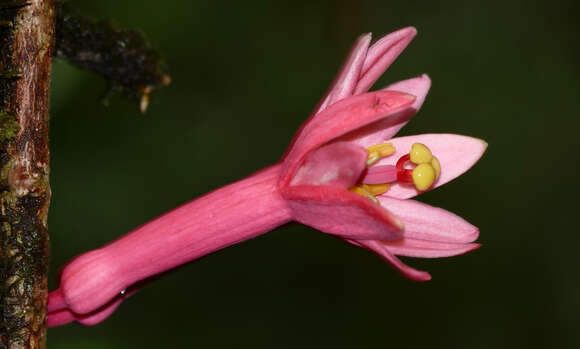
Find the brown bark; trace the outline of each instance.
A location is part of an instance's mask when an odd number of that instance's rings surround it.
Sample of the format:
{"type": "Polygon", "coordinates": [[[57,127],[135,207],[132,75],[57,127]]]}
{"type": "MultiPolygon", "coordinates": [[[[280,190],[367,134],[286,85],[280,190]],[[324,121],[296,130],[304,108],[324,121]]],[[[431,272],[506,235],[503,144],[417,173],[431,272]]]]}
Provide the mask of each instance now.
{"type": "Polygon", "coordinates": [[[46,315],[48,252],[47,216],[50,197],[49,178],[48,114],[50,75],[54,44],[54,0],[0,0],[0,298],[0,348],[44,348],[46,341],[46,315]]]}

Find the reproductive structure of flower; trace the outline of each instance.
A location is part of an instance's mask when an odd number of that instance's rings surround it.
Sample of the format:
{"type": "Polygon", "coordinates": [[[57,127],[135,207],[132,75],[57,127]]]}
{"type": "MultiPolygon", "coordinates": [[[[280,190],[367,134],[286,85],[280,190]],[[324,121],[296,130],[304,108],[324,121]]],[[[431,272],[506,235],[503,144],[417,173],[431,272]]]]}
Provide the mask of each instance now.
{"type": "Polygon", "coordinates": [[[407,27],[384,36],[371,45],[371,34],[365,34],[357,39],[332,84],[311,115],[299,129],[280,162],[239,181],[216,190],[181,206],[143,225],[105,246],[78,256],[64,267],[60,276],[60,287],[49,294],[48,326],[56,326],[75,321],[87,325],[99,323],[110,315],[126,298],[135,293],[142,284],[154,276],[218,250],[263,234],[281,225],[295,221],[340,238],[351,244],[372,250],[409,279],[420,281],[431,280],[430,274],[407,266],[397,256],[428,258],[448,257],[466,253],[477,248],[478,229],[460,217],[442,209],[411,200],[414,196],[442,185],[466,172],[482,155],[487,145],[483,140],[452,134],[426,134],[402,137],[393,137],[421,107],[431,84],[429,77],[424,75],[395,83],[377,91],[367,92],[416,35],[415,27],[407,27]]]}

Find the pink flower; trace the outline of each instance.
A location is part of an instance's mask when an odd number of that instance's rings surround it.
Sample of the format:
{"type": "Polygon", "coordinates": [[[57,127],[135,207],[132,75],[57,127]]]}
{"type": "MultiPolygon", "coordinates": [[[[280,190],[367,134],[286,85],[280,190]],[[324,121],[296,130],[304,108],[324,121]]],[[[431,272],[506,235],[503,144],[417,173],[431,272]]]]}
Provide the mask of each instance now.
{"type": "Polygon", "coordinates": [[[48,322],[51,327],[74,321],[87,325],[96,324],[110,315],[124,299],[134,293],[149,278],[220,249],[257,236],[291,221],[296,221],[341,238],[351,243],[374,251],[411,280],[428,281],[431,275],[403,264],[395,255],[429,258],[452,256],[465,253],[480,246],[474,242],[478,235],[478,229],[453,213],[408,199],[420,193],[417,188],[430,189],[441,185],[464,173],[480,158],[486,147],[485,142],[470,137],[448,134],[429,134],[390,139],[421,106],[430,86],[430,79],[425,75],[396,83],[376,92],[365,93],[416,35],[416,29],[408,27],[387,35],[369,47],[372,35],[366,34],[358,39],[326,95],[319,103],[314,112],[297,133],[281,162],[242,180],[224,187],[175,209],[101,248],[78,256],[62,270],[60,288],[50,293],[48,322]]]}

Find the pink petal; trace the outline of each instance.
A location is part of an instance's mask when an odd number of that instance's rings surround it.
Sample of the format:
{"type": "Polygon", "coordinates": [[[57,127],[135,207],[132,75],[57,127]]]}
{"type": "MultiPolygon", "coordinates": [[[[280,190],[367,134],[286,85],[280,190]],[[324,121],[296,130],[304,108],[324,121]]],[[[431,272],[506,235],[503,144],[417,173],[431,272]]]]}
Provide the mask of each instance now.
{"type": "Polygon", "coordinates": [[[329,105],[333,104],[337,101],[352,95],[360,76],[360,71],[365,60],[372,35],[369,33],[361,36],[357,39],[350,51],[345,61],[336,76],[328,91],[318,104],[314,111],[315,115],[324,109],[329,105]]]}
{"type": "Polygon", "coordinates": [[[407,27],[387,35],[375,42],[368,51],[362,70],[361,76],[355,90],[355,95],[366,92],[374,83],[395,60],[417,34],[417,30],[413,27],[407,27]]]}
{"type": "Polygon", "coordinates": [[[427,281],[431,280],[431,276],[428,272],[417,270],[406,265],[389,251],[389,250],[382,242],[374,240],[367,240],[361,241],[359,240],[354,243],[372,251],[376,253],[381,257],[388,262],[396,269],[409,279],[416,281],[427,281]]]}
{"type": "Polygon", "coordinates": [[[450,212],[443,209],[427,205],[413,200],[404,200],[386,197],[387,196],[379,196],[378,198],[382,206],[386,208],[404,222],[405,229],[404,236],[408,238],[427,240],[438,242],[457,243],[467,243],[476,240],[479,234],[478,228],[472,225],[460,217],[450,212]]]}
{"type": "Polygon", "coordinates": [[[288,148],[288,152],[284,158],[280,181],[280,185],[284,186],[288,184],[306,154],[317,147],[353,130],[397,113],[414,103],[415,97],[404,93],[389,91],[378,91],[344,99],[330,106],[320,113],[315,118],[303,125],[288,148]]]}
{"type": "Polygon", "coordinates": [[[363,197],[346,190],[329,187],[313,186],[294,186],[281,188],[281,194],[287,201],[295,220],[301,223],[312,227],[326,233],[359,240],[370,239],[392,240],[402,237],[402,226],[397,218],[378,205],[363,197]]]}
{"type": "MultiPolygon", "coordinates": [[[[431,189],[438,187],[450,181],[464,173],[476,163],[483,154],[487,146],[485,141],[475,138],[460,135],[450,134],[425,134],[413,136],[393,138],[389,141],[396,147],[396,153],[378,163],[381,164],[395,164],[400,157],[408,153],[413,143],[418,142],[426,145],[438,159],[441,165],[441,175],[434,185],[431,189]]],[[[404,199],[414,197],[420,193],[413,185],[396,183],[391,188],[385,195],[391,197],[404,199]]]]}
{"type": "Polygon", "coordinates": [[[355,184],[366,167],[367,151],[363,148],[353,144],[344,142],[339,142],[326,145],[311,152],[307,155],[303,163],[292,180],[291,185],[311,185],[315,186],[320,185],[343,188],[347,188],[355,184]]]}
{"type": "Polygon", "coordinates": [[[407,123],[409,119],[419,111],[426,97],[431,85],[431,80],[425,73],[421,76],[401,81],[393,84],[382,90],[397,91],[410,94],[416,96],[416,99],[410,108],[404,110],[379,121],[353,131],[340,138],[341,140],[354,142],[366,148],[372,145],[383,143],[392,137],[407,123]]]}
{"type": "Polygon", "coordinates": [[[464,254],[482,246],[476,243],[446,243],[416,239],[405,237],[403,239],[392,241],[380,241],[392,254],[411,257],[432,258],[449,257],[464,254]]]}

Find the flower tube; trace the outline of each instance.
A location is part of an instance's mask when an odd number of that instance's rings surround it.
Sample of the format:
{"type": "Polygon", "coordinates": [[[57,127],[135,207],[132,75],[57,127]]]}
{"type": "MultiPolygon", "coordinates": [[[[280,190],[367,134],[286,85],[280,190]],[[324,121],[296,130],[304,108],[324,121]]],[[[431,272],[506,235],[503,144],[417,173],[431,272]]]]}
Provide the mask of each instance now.
{"type": "Polygon", "coordinates": [[[416,35],[416,29],[408,27],[385,36],[371,46],[371,34],[366,34],[357,39],[333,83],[312,114],[298,131],[279,163],[181,206],[147,223],[105,246],[78,256],[65,266],[60,277],[60,287],[49,294],[48,325],[55,326],[74,321],[87,325],[93,325],[105,319],[147,279],[212,252],[257,236],[289,222],[296,221],[377,253],[405,276],[415,281],[425,281],[432,278],[427,272],[416,270],[401,262],[396,255],[426,258],[446,257],[462,254],[477,248],[478,229],[453,213],[409,199],[425,191],[443,185],[468,170],[483,154],[487,144],[479,139],[451,134],[431,134],[392,138],[421,107],[431,84],[429,77],[425,75],[395,83],[379,91],[366,92],[416,35]]]}

